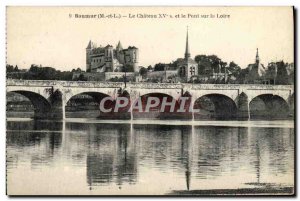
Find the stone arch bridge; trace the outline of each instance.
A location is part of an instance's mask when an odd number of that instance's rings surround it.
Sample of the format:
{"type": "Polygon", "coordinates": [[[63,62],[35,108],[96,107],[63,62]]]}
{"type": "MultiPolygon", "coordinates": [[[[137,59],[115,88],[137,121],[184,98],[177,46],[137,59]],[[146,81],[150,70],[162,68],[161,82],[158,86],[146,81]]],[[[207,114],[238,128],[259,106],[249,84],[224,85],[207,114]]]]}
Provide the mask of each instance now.
{"type": "Polygon", "coordinates": [[[191,98],[191,104],[195,104],[201,97],[207,97],[214,101],[215,104],[221,107],[227,107],[227,105],[217,104],[221,102],[229,102],[236,107],[236,117],[250,119],[250,113],[249,108],[254,98],[261,97],[267,103],[272,99],[276,98],[280,101],[284,103],[291,113],[294,109],[294,85],[274,85],[242,84],[195,84],[143,83],[127,83],[126,89],[124,83],[112,82],[96,82],[74,81],[45,81],[23,80],[16,80],[8,79],[6,85],[7,92],[14,92],[22,95],[28,98],[32,103],[35,109],[35,118],[50,119],[65,119],[65,104],[73,97],[80,94],[87,94],[93,96],[101,94],[112,97],[114,99],[118,97],[121,91],[127,91],[131,100],[135,100],[140,97],[149,94],[162,94],[173,98],[177,100],[182,96],[188,94],[191,98]]]}

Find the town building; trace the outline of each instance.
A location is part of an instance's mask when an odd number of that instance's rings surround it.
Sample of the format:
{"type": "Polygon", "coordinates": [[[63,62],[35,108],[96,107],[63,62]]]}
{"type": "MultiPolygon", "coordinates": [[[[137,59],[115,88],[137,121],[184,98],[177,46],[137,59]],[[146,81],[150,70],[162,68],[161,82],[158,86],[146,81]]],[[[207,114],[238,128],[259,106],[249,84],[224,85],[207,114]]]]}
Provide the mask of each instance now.
{"type": "Polygon", "coordinates": [[[172,66],[168,64],[164,64],[164,70],[162,71],[148,71],[146,81],[151,82],[162,82],[175,83],[179,82],[178,77],[178,73],[177,68],[176,66],[172,66]]]}

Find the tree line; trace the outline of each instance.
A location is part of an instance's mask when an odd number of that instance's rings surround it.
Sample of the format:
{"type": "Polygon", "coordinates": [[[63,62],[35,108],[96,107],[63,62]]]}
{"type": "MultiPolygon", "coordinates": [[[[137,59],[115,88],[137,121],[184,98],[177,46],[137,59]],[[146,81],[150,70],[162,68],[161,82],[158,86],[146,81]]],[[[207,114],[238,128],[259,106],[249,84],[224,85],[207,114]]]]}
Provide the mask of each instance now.
{"type": "Polygon", "coordinates": [[[33,64],[30,66],[29,70],[20,70],[17,65],[15,67],[11,65],[7,64],[6,67],[6,72],[7,78],[17,79],[32,80],[62,80],[71,81],[73,76],[74,71],[75,72],[83,72],[80,68],[74,69],[71,71],[64,71],[56,70],[55,68],[51,67],[44,67],[33,64]]]}
{"type": "MultiPolygon", "coordinates": [[[[217,84],[220,83],[244,84],[247,80],[246,78],[250,70],[249,66],[253,64],[251,64],[246,68],[242,68],[237,64],[233,61],[228,63],[224,61],[216,55],[196,55],[194,59],[198,66],[198,78],[193,81],[196,83],[213,83],[217,84]],[[222,74],[226,74],[227,80],[223,77],[220,79],[212,78],[212,74],[222,74]],[[197,79],[205,76],[208,78],[205,80],[197,79]]],[[[273,80],[274,84],[294,84],[294,69],[288,69],[288,64],[281,61],[277,62],[270,62],[267,67],[263,67],[266,72],[264,79],[273,80]]],[[[158,71],[164,71],[170,68],[176,69],[177,65],[184,59],[178,59],[170,63],[158,63],[153,66],[143,67],[140,68],[140,73],[143,77],[147,77],[147,72],[158,71]]]]}

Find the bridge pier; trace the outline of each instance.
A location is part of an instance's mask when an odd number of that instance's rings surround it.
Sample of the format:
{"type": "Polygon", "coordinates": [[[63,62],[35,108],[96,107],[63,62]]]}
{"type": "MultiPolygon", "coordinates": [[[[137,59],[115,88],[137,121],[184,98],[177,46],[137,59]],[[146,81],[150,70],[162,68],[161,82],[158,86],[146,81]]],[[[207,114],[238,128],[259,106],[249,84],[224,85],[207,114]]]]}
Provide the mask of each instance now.
{"type": "Polygon", "coordinates": [[[49,104],[45,105],[39,105],[35,106],[34,119],[38,119],[53,120],[53,119],[58,120],[64,119],[65,115],[65,111],[64,102],[62,98],[62,92],[59,90],[55,90],[57,91],[52,92],[48,99],[49,104]]]}
{"type": "Polygon", "coordinates": [[[292,96],[291,94],[288,100],[289,110],[289,116],[293,118],[294,118],[295,106],[294,99],[295,99],[294,95],[295,96],[293,93],[292,96]]]}
{"type": "Polygon", "coordinates": [[[240,120],[249,120],[250,118],[250,114],[249,103],[248,96],[243,92],[238,96],[237,105],[237,119],[240,120]]]}

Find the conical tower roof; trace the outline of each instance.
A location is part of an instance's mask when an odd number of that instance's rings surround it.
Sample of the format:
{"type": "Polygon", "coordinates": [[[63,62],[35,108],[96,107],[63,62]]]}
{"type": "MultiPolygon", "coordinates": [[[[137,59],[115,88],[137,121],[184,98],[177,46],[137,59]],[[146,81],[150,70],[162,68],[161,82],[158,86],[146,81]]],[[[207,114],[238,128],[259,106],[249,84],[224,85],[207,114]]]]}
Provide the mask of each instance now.
{"type": "Polygon", "coordinates": [[[117,46],[116,49],[119,50],[123,50],[123,48],[120,41],[119,41],[117,46]]]}
{"type": "Polygon", "coordinates": [[[92,44],[91,40],[90,40],[86,49],[91,49],[92,48],[92,44]]]}
{"type": "Polygon", "coordinates": [[[185,58],[187,59],[190,58],[191,55],[190,54],[189,46],[188,35],[188,26],[187,28],[186,42],[185,58]]]}

